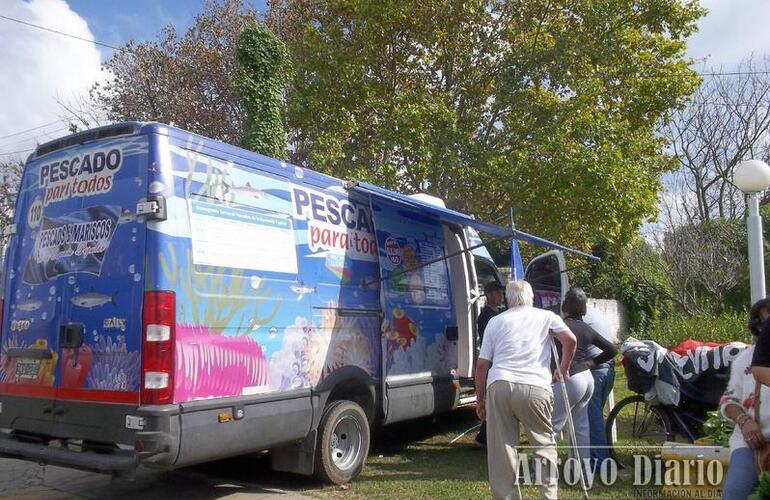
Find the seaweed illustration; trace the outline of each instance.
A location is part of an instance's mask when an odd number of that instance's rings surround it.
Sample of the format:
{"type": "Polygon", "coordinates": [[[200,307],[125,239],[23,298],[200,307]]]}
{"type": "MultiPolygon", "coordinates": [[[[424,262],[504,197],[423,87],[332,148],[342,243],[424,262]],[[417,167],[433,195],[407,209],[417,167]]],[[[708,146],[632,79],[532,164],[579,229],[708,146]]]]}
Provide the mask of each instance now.
{"type": "Polygon", "coordinates": [[[176,346],[176,371],[183,376],[175,378],[175,400],[180,401],[188,401],[196,399],[241,395],[245,389],[251,390],[269,386],[269,369],[267,361],[259,344],[248,336],[227,337],[210,332],[205,326],[177,325],[177,338],[181,340],[176,346]]]}
{"type": "MultiPolygon", "coordinates": [[[[211,330],[225,331],[234,319],[238,317],[237,335],[247,334],[256,327],[270,323],[279,312],[281,301],[272,299],[273,309],[266,313],[263,307],[269,299],[272,289],[261,280],[256,288],[252,286],[250,278],[244,276],[243,270],[235,269],[225,274],[225,268],[212,266],[180,266],[177,259],[174,247],[170,242],[167,244],[168,260],[163,253],[159,254],[159,262],[166,279],[183,295],[187,297],[191,305],[190,313],[193,325],[204,325],[211,330]],[[252,315],[244,312],[252,303],[254,308],[252,315]]],[[[191,249],[186,250],[188,264],[192,262],[191,249]]]]}
{"type": "Polygon", "coordinates": [[[187,163],[187,177],[185,181],[185,198],[189,199],[192,194],[208,197],[227,202],[232,202],[234,197],[232,193],[228,193],[228,191],[226,179],[228,175],[227,171],[221,170],[212,164],[213,160],[201,154],[203,147],[203,143],[193,144],[192,136],[189,137],[184,157],[187,163]],[[200,189],[192,193],[193,176],[196,171],[196,166],[200,163],[206,166],[205,179],[200,189]]]}
{"type": "Polygon", "coordinates": [[[137,369],[140,363],[138,351],[129,352],[124,338],[119,336],[117,342],[108,336],[102,336],[92,348],[93,354],[93,362],[87,376],[87,387],[102,390],[123,390],[134,391],[139,388],[139,373],[137,369]]]}

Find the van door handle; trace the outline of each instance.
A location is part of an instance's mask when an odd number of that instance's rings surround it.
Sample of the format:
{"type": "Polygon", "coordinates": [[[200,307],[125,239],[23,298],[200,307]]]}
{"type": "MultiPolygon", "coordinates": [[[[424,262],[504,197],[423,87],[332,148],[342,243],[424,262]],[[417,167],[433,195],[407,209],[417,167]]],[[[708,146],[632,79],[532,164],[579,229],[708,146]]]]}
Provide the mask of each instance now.
{"type": "Polygon", "coordinates": [[[73,349],[78,348],[83,345],[85,328],[83,324],[77,323],[72,323],[68,324],[60,325],[59,347],[64,348],[71,348],[73,349]]]}

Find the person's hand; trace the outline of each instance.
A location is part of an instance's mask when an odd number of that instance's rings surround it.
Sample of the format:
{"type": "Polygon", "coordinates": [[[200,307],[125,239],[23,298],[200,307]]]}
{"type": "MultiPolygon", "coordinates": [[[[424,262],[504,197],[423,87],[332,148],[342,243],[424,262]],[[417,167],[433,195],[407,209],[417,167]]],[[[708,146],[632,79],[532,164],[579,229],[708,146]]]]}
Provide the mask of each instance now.
{"type": "Polygon", "coordinates": [[[741,432],[747,444],[750,448],[755,450],[761,448],[766,442],[759,425],[753,418],[749,417],[744,420],[743,425],[740,426],[741,432]]]}
{"type": "Polygon", "coordinates": [[[486,414],[485,409],[485,402],[483,398],[479,399],[477,398],[476,409],[476,414],[480,421],[485,421],[486,414]]]}
{"type": "MultiPolygon", "coordinates": [[[[552,379],[552,384],[554,384],[559,383],[560,379],[559,375],[560,371],[561,370],[556,370],[553,372],[552,379]]],[[[569,374],[569,370],[564,370],[566,371],[561,371],[561,378],[562,376],[565,383],[569,380],[570,376],[569,374]]]]}

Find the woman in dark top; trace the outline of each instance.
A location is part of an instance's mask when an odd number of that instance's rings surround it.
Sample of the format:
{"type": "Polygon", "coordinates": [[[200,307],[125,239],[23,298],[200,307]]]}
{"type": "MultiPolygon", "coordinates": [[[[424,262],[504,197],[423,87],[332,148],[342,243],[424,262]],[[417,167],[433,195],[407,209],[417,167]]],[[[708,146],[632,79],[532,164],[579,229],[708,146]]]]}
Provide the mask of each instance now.
{"type": "Polygon", "coordinates": [[[770,299],[761,299],[752,306],[750,313],[749,329],[756,339],[752,362],[752,373],[757,381],[767,386],[770,386],[770,321],[766,321],[770,315],[770,299]]]}
{"type": "Polygon", "coordinates": [[[590,432],[587,407],[593,393],[594,381],[590,369],[613,358],[617,352],[616,347],[583,321],[587,306],[587,296],[582,289],[574,288],[569,290],[565,296],[562,307],[565,316],[565,323],[577,338],[577,348],[570,369],[570,378],[566,383],[566,387],[570,408],[565,408],[560,384],[553,384],[554,400],[552,423],[555,437],[560,434],[567,420],[567,410],[572,414],[580,455],[576,456],[571,450],[571,455],[583,464],[583,458],[590,458],[590,432]],[[596,356],[590,355],[594,351],[591,346],[599,348],[602,352],[596,356]]]}

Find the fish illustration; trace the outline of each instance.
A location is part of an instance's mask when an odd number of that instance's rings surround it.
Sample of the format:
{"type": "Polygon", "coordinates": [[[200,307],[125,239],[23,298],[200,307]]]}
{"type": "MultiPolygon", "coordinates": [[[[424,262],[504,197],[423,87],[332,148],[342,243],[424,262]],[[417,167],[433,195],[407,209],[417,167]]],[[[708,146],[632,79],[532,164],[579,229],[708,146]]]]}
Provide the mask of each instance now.
{"type": "Polygon", "coordinates": [[[245,186],[234,186],[225,184],[225,193],[232,193],[237,195],[246,196],[251,196],[257,199],[262,199],[266,197],[266,193],[263,191],[255,188],[251,186],[250,182],[246,182],[245,186]]]}
{"type": "Polygon", "coordinates": [[[16,309],[23,311],[28,312],[34,311],[40,308],[42,304],[42,301],[33,299],[27,299],[16,304],[16,309]]]}
{"type": "Polygon", "coordinates": [[[92,288],[89,292],[72,296],[71,302],[76,306],[91,309],[109,303],[116,305],[116,300],[117,291],[111,296],[96,292],[92,288]]]}
{"type": "Polygon", "coordinates": [[[302,281],[291,285],[290,288],[294,293],[301,295],[312,293],[316,292],[316,287],[312,287],[305,285],[302,281]]]}
{"type": "Polygon", "coordinates": [[[132,222],[135,220],[135,214],[129,210],[127,210],[123,212],[122,213],[118,219],[118,224],[124,224],[132,222]]]}

